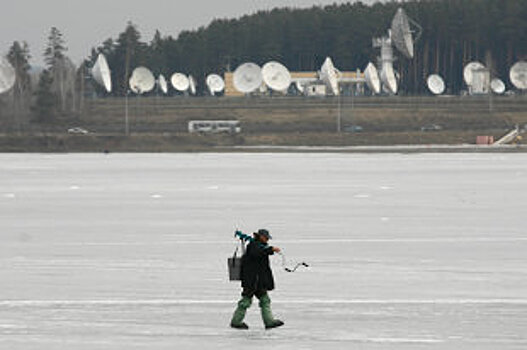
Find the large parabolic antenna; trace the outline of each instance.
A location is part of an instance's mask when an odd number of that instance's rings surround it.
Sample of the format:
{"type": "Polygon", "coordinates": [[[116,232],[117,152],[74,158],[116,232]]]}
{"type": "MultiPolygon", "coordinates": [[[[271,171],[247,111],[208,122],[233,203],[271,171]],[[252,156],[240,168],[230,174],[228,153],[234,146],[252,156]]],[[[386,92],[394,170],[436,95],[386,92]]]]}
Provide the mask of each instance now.
{"type": "Polygon", "coordinates": [[[221,93],[225,88],[225,83],[224,81],[219,75],[215,74],[211,74],[207,76],[206,81],[207,86],[210,93],[213,97],[216,93],[221,93]]]}
{"type": "Polygon", "coordinates": [[[244,63],[235,70],[233,78],[233,83],[236,90],[242,93],[247,94],[255,91],[261,87],[263,80],[261,70],[259,66],[253,63],[244,63]]]}
{"type": "Polygon", "coordinates": [[[427,84],[428,88],[432,94],[436,95],[440,95],[444,93],[446,87],[443,79],[440,75],[434,74],[429,76],[427,80],[427,84]]]}
{"type": "Polygon", "coordinates": [[[513,65],[513,66],[510,70],[510,79],[512,84],[518,89],[523,90],[527,90],[527,62],[525,61],[520,61],[513,65]]]}
{"type": "Polygon", "coordinates": [[[364,73],[365,75],[366,84],[367,84],[371,91],[375,93],[375,94],[379,94],[381,90],[381,84],[379,76],[378,71],[374,64],[370,62],[367,66],[364,73]]]}
{"type": "Polygon", "coordinates": [[[131,90],[135,93],[140,94],[146,93],[151,91],[155,88],[156,81],[154,76],[150,70],[144,67],[138,67],[133,71],[132,76],[129,81],[131,90]]]}
{"type": "Polygon", "coordinates": [[[109,66],[105,57],[103,54],[99,54],[95,63],[92,69],[91,73],[95,81],[100,85],[105,88],[105,89],[109,94],[112,90],[111,72],[109,66]]]}
{"type": "Polygon", "coordinates": [[[275,91],[282,92],[287,91],[291,83],[291,75],[289,71],[285,66],[278,62],[272,61],[265,64],[262,68],[262,77],[265,84],[271,89],[275,91]]]}
{"type": "Polygon", "coordinates": [[[166,78],[165,79],[164,75],[160,74],[157,81],[158,86],[161,91],[165,94],[169,93],[168,92],[168,86],[166,78]]]}
{"type": "Polygon", "coordinates": [[[398,85],[396,77],[391,63],[385,63],[387,64],[383,64],[383,67],[381,73],[381,80],[383,83],[385,88],[388,92],[393,94],[397,94],[398,89],[398,85]]]}
{"type": "Polygon", "coordinates": [[[492,80],[490,85],[492,92],[499,95],[504,94],[506,90],[506,88],[505,83],[500,79],[496,78],[492,80]]]}
{"type": "Polygon", "coordinates": [[[4,93],[10,90],[14,86],[16,79],[16,73],[14,69],[10,63],[4,57],[0,57],[0,94],[4,93]]]}
{"type": "Polygon", "coordinates": [[[392,21],[391,31],[392,35],[392,39],[393,43],[398,50],[405,56],[411,60],[414,56],[414,40],[412,36],[412,32],[410,26],[409,19],[405,12],[402,8],[399,8],[395,16],[392,21]]]}
{"type": "Polygon", "coordinates": [[[473,61],[475,62],[471,62],[466,65],[463,72],[464,80],[467,86],[472,86],[474,82],[474,72],[477,70],[485,69],[485,67],[481,62],[473,61]]]}
{"type": "Polygon", "coordinates": [[[188,79],[189,81],[189,88],[190,92],[192,95],[196,95],[197,89],[197,83],[195,79],[192,75],[189,75],[188,79]]]}
{"type": "Polygon", "coordinates": [[[320,78],[329,88],[333,94],[333,95],[338,96],[340,92],[339,90],[338,77],[338,72],[333,63],[332,59],[329,57],[327,57],[324,62],[321,68],[320,73],[320,78]]]}
{"type": "Polygon", "coordinates": [[[171,78],[171,82],[173,87],[178,91],[183,92],[187,91],[190,87],[190,82],[188,78],[185,74],[179,73],[174,73],[171,78]]]}

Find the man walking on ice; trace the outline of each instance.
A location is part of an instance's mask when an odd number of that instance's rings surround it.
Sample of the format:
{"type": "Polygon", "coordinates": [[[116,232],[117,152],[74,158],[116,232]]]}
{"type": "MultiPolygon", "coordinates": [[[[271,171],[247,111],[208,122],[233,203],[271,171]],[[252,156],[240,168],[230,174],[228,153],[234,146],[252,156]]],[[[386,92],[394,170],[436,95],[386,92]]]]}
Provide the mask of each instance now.
{"type": "Polygon", "coordinates": [[[246,251],[242,258],[241,272],[242,288],[242,298],[239,302],[236,310],[231,321],[231,327],[238,329],[249,329],[248,325],[243,322],[247,309],[252,305],[253,296],[258,297],[261,314],[266,329],[276,328],[284,325],[284,322],[273,318],[271,309],[271,301],[267,292],[274,290],[274,280],[271,268],[269,262],[269,256],[275,253],[280,253],[280,248],[270,246],[266,243],[272,238],[268,231],[269,230],[261,229],[253,234],[253,238],[244,235],[240,233],[240,238],[251,240],[246,251]]]}

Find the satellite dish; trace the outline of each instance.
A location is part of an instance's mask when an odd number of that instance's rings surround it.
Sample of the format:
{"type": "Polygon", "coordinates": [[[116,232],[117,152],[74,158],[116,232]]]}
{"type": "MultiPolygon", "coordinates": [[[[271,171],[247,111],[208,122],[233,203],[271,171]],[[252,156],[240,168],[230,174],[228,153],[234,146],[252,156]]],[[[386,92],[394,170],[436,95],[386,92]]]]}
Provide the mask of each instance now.
{"type": "Polygon", "coordinates": [[[473,80],[474,76],[473,71],[478,70],[485,69],[485,67],[482,63],[475,61],[471,62],[465,66],[463,74],[464,76],[464,80],[467,86],[472,86],[473,84],[473,80]]]}
{"type": "Polygon", "coordinates": [[[140,92],[139,88],[136,84],[132,77],[129,79],[129,83],[130,89],[131,91],[136,94],[140,94],[140,92]]]}
{"type": "Polygon", "coordinates": [[[155,78],[151,71],[144,67],[138,67],[133,71],[132,76],[129,81],[131,90],[137,94],[141,94],[149,92],[153,90],[155,86],[156,82],[155,78]]]}
{"type": "Polygon", "coordinates": [[[257,65],[253,63],[244,63],[235,70],[233,78],[234,87],[238,91],[245,94],[248,94],[257,90],[261,87],[263,81],[262,77],[261,68],[257,65]]]}
{"type": "Polygon", "coordinates": [[[518,89],[523,90],[527,90],[527,62],[525,61],[520,61],[513,65],[513,66],[510,71],[510,79],[512,84],[518,89]]]}
{"type": "Polygon", "coordinates": [[[224,81],[219,75],[215,74],[211,74],[207,76],[206,81],[210,94],[213,96],[217,93],[218,93],[222,92],[225,88],[225,83],[224,81]]]}
{"type": "Polygon", "coordinates": [[[427,80],[427,84],[428,88],[432,94],[436,95],[440,95],[444,93],[446,87],[443,79],[440,75],[434,74],[429,76],[427,80]]]}
{"type": "Polygon", "coordinates": [[[167,94],[168,92],[168,86],[166,78],[162,75],[163,74],[159,75],[158,80],[157,82],[159,87],[164,94],[167,94]]]}
{"type": "Polygon", "coordinates": [[[393,43],[398,50],[405,56],[411,60],[414,56],[414,40],[412,36],[412,31],[411,31],[408,17],[403,9],[399,8],[397,12],[392,21],[391,29],[392,39],[393,43]]]}
{"type": "Polygon", "coordinates": [[[4,93],[10,90],[14,86],[16,79],[16,74],[15,70],[8,60],[3,57],[0,57],[0,94],[4,93]]]}
{"type": "Polygon", "coordinates": [[[505,93],[506,89],[505,83],[500,79],[496,78],[492,80],[490,86],[492,91],[496,94],[500,95],[505,93]]]}
{"type": "Polygon", "coordinates": [[[374,64],[370,62],[367,66],[364,73],[365,77],[366,83],[370,89],[372,91],[376,94],[379,94],[381,90],[381,84],[379,76],[378,71],[374,64]]]}
{"type": "Polygon", "coordinates": [[[384,87],[387,91],[388,92],[393,94],[397,94],[398,88],[397,80],[394,72],[393,67],[389,62],[388,64],[384,64],[381,73],[381,80],[383,83],[384,87]]]}
{"type": "Polygon", "coordinates": [[[172,85],[176,90],[180,92],[184,92],[188,90],[190,87],[190,82],[187,76],[181,73],[176,73],[172,75],[171,80],[172,85]]]}
{"type": "Polygon", "coordinates": [[[324,62],[321,68],[320,73],[320,77],[323,82],[327,85],[335,96],[339,96],[338,76],[338,72],[333,63],[331,58],[327,57],[324,62]]]}
{"type": "Polygon", "coordinates": [[[109,94],[112,90],[111,72],[106,59],[103,53],[99,54],[95,63],[91,71],[92,76],[97,83],[103,87],[109,94]]]}
{"type": "Polygon", "coordinates": [[[285,66],[278,62],[272,61],[265,64],[262,68],[262,75],[264,83],[272,90],[282,92],[287,91],[291,83],[291,75],[289,71],[285,66]]]}
{"type": "Polygon", "coordinates": [[[300,93],[304,93],[305,92],[305,88],[304,84],[300,81],[296,81],[295,84],[296,88],[300,93]]]}
{"type": "Polygon", "coordinates": [[[192,95],[196,95],[196,81],[193,76],[189,75],[188,79],[189,81],[189,88],[192,95]]]}

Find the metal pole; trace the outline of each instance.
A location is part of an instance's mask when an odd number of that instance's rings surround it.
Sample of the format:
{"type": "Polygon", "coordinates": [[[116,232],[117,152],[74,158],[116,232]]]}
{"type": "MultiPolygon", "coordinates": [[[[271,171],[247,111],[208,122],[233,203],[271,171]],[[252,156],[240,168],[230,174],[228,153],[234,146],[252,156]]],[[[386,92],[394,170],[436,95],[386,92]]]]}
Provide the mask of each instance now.
{"type": "Polygon", "coordinates": [[[342,113],[341,108],[342,110],[341,103],[341,97],[340,92],[339,95],[337,97],[338,108],[337,119],[337,133],[341,133],[341,129],[342,113]]]}
{"type": "Polygon", "coordinates": [[[129,134],[129,110],[128,97],[129,91],[126,91],[125,96],[125,135],[128,136],[129,134]]]}

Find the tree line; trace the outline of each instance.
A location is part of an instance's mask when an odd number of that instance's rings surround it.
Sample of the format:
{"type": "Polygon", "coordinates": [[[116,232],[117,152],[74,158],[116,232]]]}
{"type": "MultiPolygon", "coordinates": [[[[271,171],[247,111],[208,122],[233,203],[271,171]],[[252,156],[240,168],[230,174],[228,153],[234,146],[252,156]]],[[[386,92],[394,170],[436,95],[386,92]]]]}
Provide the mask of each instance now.
{"type": "MultiPolygon", "coordinates": [[[[130,22],[116,38],[109,38],[93,49],[78,70],[67,56],[67,46],[59,29],[51,28],[44,54],[46,66],[37,83],[31,83],[30,70],[31,53],[25,42],[13,42],[7,57],[17,72],[17,83],[10,93],[11,102],[7,103],[5,97],[0,98],[0,115],[16,115],[13,125],[18,125],[31,116],[41,122],[59,115],[70,115],[81,109],[84,95],[93,84],[85,84],[88,69],[93,65],[99,52],[105,54],[112,71],[113,96],[123,96],[128,88],[128,80],[132,70],[140,64],[149,68],[157,75],[162,74],[168,77],[175,72],[190,74],[197,78],[199,86],[203,86],[206,75],[234,70],[239,64],[248,61],[263,64],[270,60],[280,61],[293,71],[313,71],[319,68],[326,56],[331,56],[339,70],[364,69],[368,62],[377,60],[378,50],[372,48],[372,38],[385,35],[399,6],[403,6],[410,17],[422,26],[422,35],[415,45],[415,57],[411,61],[399,55],[395,67],[401,78],[401,94],[417,94],[426,92],[425,80],[429,74],[437,73],[445,78],[450,93],[457,93],[464,88],[462,74],[465,64],[474,60],[482,61],[490,68],[493,75],[501,78],[508,83],[508,70],[515,61],[527,58],[527,0],[411,0],[403,3],[391,2],[369,5],[359,2],[304,9],[283,8],[260,12],[234,19],[215,19],[208,26],[189,31],[182,31],[176,36],[164,35],[157,30],[152,40],[145,40],[136,25],[130,22]]],[[[96,92],[105,96],[103,89],[95,86],[96,92]]]]}
{"type": "Polygon", "coordinates": [[[457,93],[463,88],[462,69],[469,61],[478,60],[488,65],[493,75],[507,81],[508,71],[514,62],[527,57],[527,0],[411,0],[404,3],[392,2],[369,5],[359,2],[304,9],[283,8],[260,12],[235,19],[215,19],[207,26],[191,31],[182,31],[177,37],[162,35],[158,30],[150,42],[143,41],[138,28],[130,22],[117,39],[108,39],[93,51],[86,64],[93,64],[98,52],[105,53],[113,70],[113,80],[116,84],[115,94],[122,95],[127,87],[126,68],[144,64],[156,73],[168,76],[176,71],[191,74],[203,84],[205,76],[211,72],[220,73],[234,69],[240,64],[249,60],[262,65],[269,60],[278,60],[294,71],[317,70],[326,56],[331,56],[339,70],[364,69],[369,61],[375,61],[379,51],[372,48],[372,38],[385,35],[398,6],[403,6],[410,17],[423,27],[422,35],[415,45],[415,59],[409,60],[399,55],[395,67],[401,77],[402,93],[414,94],[426,92],[425,80],[429,74],[438,73],[445,78],[450,92],[457,93]]]}

